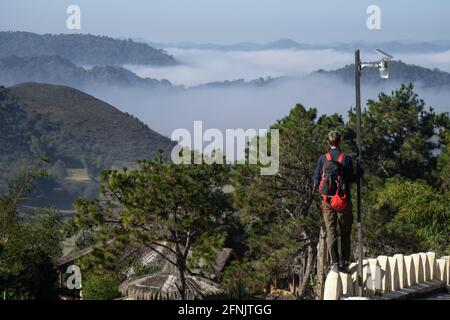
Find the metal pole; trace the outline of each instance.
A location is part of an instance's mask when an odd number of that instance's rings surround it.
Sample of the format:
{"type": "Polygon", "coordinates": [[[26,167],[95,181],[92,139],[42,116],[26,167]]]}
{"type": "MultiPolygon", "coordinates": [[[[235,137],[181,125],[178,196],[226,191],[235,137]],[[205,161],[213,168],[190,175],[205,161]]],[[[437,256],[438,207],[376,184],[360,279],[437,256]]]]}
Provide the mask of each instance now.
{"type": "MultiPolygon", "coordinates": [[[[361,91],[360,86],[361,68],[360,51],[359,49],[355,51],[355,78],[356,100],[356,122],[357,144],[357,165],[358,173],[361,166],[362,157],[361,150],[361,91]]],[[[358,276],[358,295],[363,297],[363,245],[362,222],[361,190],[361,177],[358,175],[357,184],[357,210],[358,244],[358,266],[357,270],[358,276]]]]}

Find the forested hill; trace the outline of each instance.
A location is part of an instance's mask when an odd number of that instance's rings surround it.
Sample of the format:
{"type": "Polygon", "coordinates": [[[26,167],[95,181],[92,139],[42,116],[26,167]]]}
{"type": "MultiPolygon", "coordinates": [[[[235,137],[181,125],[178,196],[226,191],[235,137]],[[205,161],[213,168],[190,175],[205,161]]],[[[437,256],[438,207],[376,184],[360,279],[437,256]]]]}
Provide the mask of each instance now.
{"type": "MultiPolygon", "coordinates": [[[[51,169],[57,170],[55,183],[59,184],[58,188],[64,188],[74,169],[83,176],[84,182],[96,180],[103,168],[113,167],[132,166],[140,159],[154,157],[160,149],[168,152],[174,144],[167,138],[157,133],[136,118],[120,111],[114,107],[94,97],[69,87],[34,83],[25,83],[8,88],[0,87],[0,168],[0,182],[4,183],[6,176],[20,167],[28,165],[41,156],[48,156],[51,161],[51,169]]],[[[83,190],[77,190],[73,197],[82,195],[83,190]]]]}
{"type": "MultiPolygon", "coordinates": [[[[407,83],[411,82],[426,88],[445,88],[450,89],[450,73],[445,72],[438,69],[431,69],[420,66],[408,64],[401,61],[394,61],[389,62],[390,74],[390,79],[388,81],[395,83],[407,83]]],[[[333,76],[350,83],[354,83],[354,65],[347,65],[345,67],[331,71],[320,70],[314,73],[330,76],[333,76]]],[[[370,68],[363,71],[362,81],[370,83],[380,83],[378,70],[370,68]]]]}
{"type": "MultiPolygon", "coordinates": [[[[94,97],[69,87],[34,83],[25,83],[2,90],[17,98],[18,107],[27,113],[27,119],[31,120],[28,130],[36,132],[42,143],[42,148],[53,158],[66,158],[81,162],[84,157],[99,155],[110,158],[113,163],[132,162],[140,158],[153,155],[160,149],[167,150],[172,144],[169,139],[160,135],[136,118],[120,111],[114,107],[94,97]],[[41,123],[36,119],[42,119],[41,123]]],[[[14,150],[8,150],[10,154],[14,150]]]]}
{"type": "Polygon", "coordinates": [[[104,36],[98,36],[87,34],[61,34],[57,35],[47,34],[41,35],[28,32],[9,32],[0,32],[0,57],[4,57],[12,55],[20,56],[43,55],[56,55],[69,60],[78,65],[114,65],[133,64],[156,65],[172,65],[176,64],[175,59],[162,50],[154,48],[146,44],[135,42],[131,40],[119,40],[104,36]]]}
{"type": "Polygon", "coordinates": [[[147,78],[142,78],[127,69],[117,66],[96,66],[90,69],[85,69],[74,64],[70,61],[59,56],[47,56],[29,56],[25,57],[11,56],[0,58],[0,85],[8,86],[26,82],[38,82],[65,85],[82,90],[99,88],[107,86],[110,87],[140,87],[144,89],[148,89],[166,87],[171,87],[171,83],[166,80],[159,80],[147,78]]]}

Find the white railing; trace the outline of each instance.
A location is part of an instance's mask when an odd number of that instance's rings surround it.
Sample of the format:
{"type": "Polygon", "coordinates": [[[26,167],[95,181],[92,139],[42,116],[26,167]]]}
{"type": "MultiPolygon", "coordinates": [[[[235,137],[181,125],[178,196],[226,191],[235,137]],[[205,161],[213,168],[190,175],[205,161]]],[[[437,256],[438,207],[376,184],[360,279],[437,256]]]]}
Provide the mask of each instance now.
{"type": "MultiPolygon", "coordinates": [[[[367,298],[380,299],[398,299],[405,298],[410,295],[424,293],[445,287],[450,288],[450,255],[437,259],[434,252],[427,253],[421,253],[405,256],[398,254],[392,257],[384,256],[379,256],[376,258],[363,260],[363,273],[362,277],[363,289],[363,296],[367,298]]],[[[324,295],[324,300],[338,300],[356,296],[358,291],[357,276],[357,264],[354,263],[349,266],[350,273],[341,273],[330,271],[325,282],[324,295]]]]}

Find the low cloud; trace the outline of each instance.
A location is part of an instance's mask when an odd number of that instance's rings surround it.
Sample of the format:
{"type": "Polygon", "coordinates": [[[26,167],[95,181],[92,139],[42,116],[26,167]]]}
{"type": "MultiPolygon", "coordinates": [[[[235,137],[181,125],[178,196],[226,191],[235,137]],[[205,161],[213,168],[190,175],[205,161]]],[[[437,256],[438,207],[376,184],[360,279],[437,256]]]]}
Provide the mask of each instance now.
{"type": "MultiPolygon", "coordinates": [[[[135,65],[124,66],[142,77],[161,79],[166,79],[177,85],[183,85],[189,87],[212,82],[241,79],[252,80],[261,77],[278,77],[282,76],[299,77],[320,69],[329,70],[337,69],[354,62],[354,55],[350,52],[344,52],[331,49],[323,50],[296,50],[292,49],[253,51],[224,51],[189,49],[168,49],[168,52],[174,55],[181,65],[173,67],[159,67],[135,65]]],[[[450,50],[445,52],[408,54],[402,53],[393,53],[396,59],[409,64],[414,64],[430,68],[437,68],[443,71],[450,72],[450,50]]],[[[362,52],[363,61],[374,61],[379,59],[378,55],[373,52],[362,52]]]]}
{"type": "MultiPolygon", "coordinates": [[[[300,103],[308,108],[313,107],[318,109],[319,114],[328,114],[337,113],[342,115],[346,118],[349,108],[354,105],[355,97],[354,86],[324,76],[311,76],[258,87],[203,88],[198,89],[159,91],[148,91],[131,89],[111,90],[100,92],[94,92],[93,94],[109,102],[120,109],[136,116],[147,124],[153,129],[169,137],[174,129],[185,128],[191,131],[195,120],[202,120],[205,128],[217,128],[221,130],[240,128],[246,129],[251,128],[259,129],[267,128],[278,120],[286,116],[296,103],[300,103]]],[[[450,111],[450,91],[425,89],[419,87],[415,89],[423,99],[438,111],[450,111]]],[[[364,103],[368,99],[376,99],[381,91],[389,93],[400,85],[392,84],[385,86],[363,86],[362,91],[362,98],[364,103]]]]}
{"type": "Polygon", "coordinates": [[[283,50],[245,51],[231,51],[227,52],[221,51],[189,49],[166,49],[182,64],[175,67],[154,67],[135,65],[127,65],[126,67],[140,76],[161,79],[166,79],[177,85],[184,85],[188,87],[211,82],[241,79],[250,80],[261,77],[301,76],[319,69],[332,69],[341,67],[346,64],[352,63],[353,55],[329,49],[331,50],[283,50]]]}
{"type": "MultiPolygon", "coordinates": [[[[173,84],[186,86],[186,89],[152,90],[148,91],[135,89],[105,90],[91,93],[121,109],[138,117],[153,129],[169,137],[173,130],[180,128],[192,129],[194,120],[202,120],[205,128],[217,128],[221,130],[240,128],[267,128],[278,120],[286,116],[297,102],[308,108],[312,107],[317,108],[320,114],[338,113],[346,117],[350,107],[354,106],[355,96],[353,84],[323,75],[306,75],[318,69],[335,69],[351,63],[354,55],[333,50],[272,50],[248,52],[227,52],[203,50],[168,49],[183,65],[173,67],[126,66],[131,70],[144,77],[170,80],[173,84]],[[286,76],[294,76],[295,78],[275,82],[261,86],[241,86],[188,88],[201,84],[218,81],[241,79],[251,80],[269,76],[273,77],[286,76]]],[[[431,54],[395,55],[407,63],[415,63],[429,67],[450,68],[450,52],[431,54]]],[[[415,90],[426,102],[440,112],[450,111],[450,90],[423,89],[418,83],[415,90]]],[[[362,92],[363,103],[369,99],[376,99],[379,93],[383,91],[389,93],[399,87],[399,83],[381,82],[376,86],[363,85],[362,92]]],[[[378,58],[376,54],[364,52],[365,61],[372,61],[378,58]]]]}
{"type": "Polygon", "coordinates": [[[450,72],[450,50],[445,52],[433,53],[429,53],[407,54],[400,54],[395,57],[409,64],[414,64],[419,65],[430,68],[437,68],[443,71],[450,72]]]}

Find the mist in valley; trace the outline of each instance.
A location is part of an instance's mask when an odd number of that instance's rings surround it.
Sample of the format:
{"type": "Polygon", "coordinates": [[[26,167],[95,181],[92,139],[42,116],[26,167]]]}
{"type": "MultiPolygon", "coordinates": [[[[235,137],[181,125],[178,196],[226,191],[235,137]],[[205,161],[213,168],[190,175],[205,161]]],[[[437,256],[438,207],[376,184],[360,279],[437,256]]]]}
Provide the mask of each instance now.
{"type": "Polygon", "coordinates": [[[293,50],[287,49],[252,51],[226,51],[189,49],[169,48],[165,50],[179,61],[180,65],[172,67],[130,65],[124,66],[142,77],[169,79],[174,85],[183,85],[189,87],[213,82],[239,79],[252,80],[261,77],[276,77],[287,76],[294,77],[301,76],[319,69],[336,69],[352,62],[352,55],[331,49],[321,50],[293,50]]]}
{"type": "MultiPolygon", "coordinates": [[[[124,88],[97,90],[90,93],[139,118],[153,129],[166,136],[170,136],[175,129],[184,128],[192,131],[194,121],[201,120],[204,128],[231,129],[266,128],[285,116],[298,102],[308,108],[317,108],[319,114],[339,113],[346,119],[349,108],[354,105],[354,85],[326,75],[310,74],[317,69],[333,70],[352,63],[352,54],[329,50],[272,50],[249,52],[226,52],[207,50],[194,50],[172,49],[168,51],[183,64],[172,67],[125,66],[140,76],[168,80],[180,87],[161,89],[147,90],[132,88],[124,88]],[[246,83],[210,86],[201,86],[202,84],[242,79],[250,81],[261,77],[284,77],[275,81],[266,81],[261,85],[246,83]]],[[[450,90],[425,88],[424,84],[416,83],[416,91],[425,102],[439,112],[450,111],[450,90]]],[[[450,52],[437,54],[398,55],[405,63],[414,63],[428,67],[442,66],[444,70],[449,67],[450,52]]],[[[399,87],[400,83],[380,80],[378,85],[363,85],[362,90],[363,103],[369,99],[376,99],[381,91],[389,93],[399,87]]],[[[378,59],[375,53],[363,52],[363,56],[368,62],[378,59]]],[[[396,73],[393,68],[390,73],[396,73]]]]}

